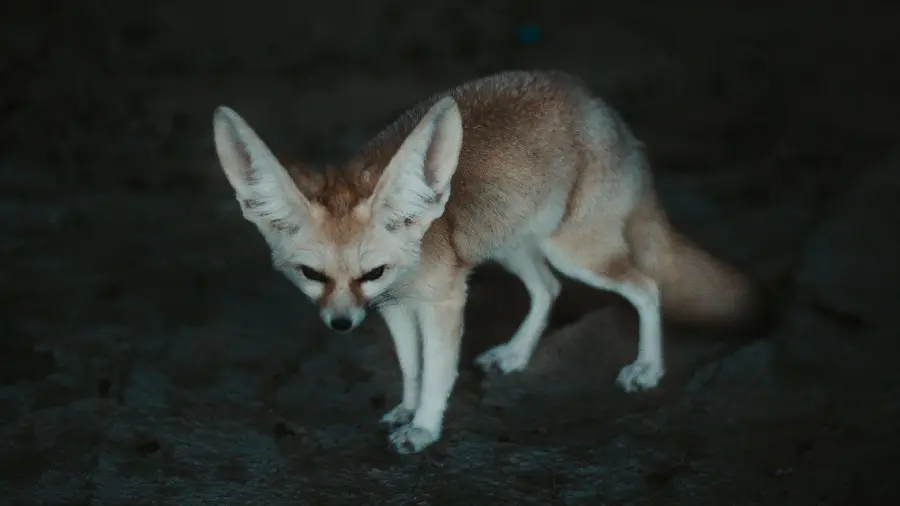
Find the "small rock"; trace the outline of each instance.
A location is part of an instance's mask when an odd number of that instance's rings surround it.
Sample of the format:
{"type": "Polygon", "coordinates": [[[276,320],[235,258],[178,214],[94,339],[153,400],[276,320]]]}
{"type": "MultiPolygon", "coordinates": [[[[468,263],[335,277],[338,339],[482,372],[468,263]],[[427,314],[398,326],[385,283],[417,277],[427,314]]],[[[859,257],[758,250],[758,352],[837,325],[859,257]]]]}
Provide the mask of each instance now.
{"type": "Polygon", "coordinates": [[[303,435],[307,434],[307,430],[303,427],[285,420],[281,420],[276,422],[273,428],[273,432],[277,440],[288,436],[303,435]]]}
{"type": "Polygon", "coordinates": [[[135,450],[139,455],[145,456],[153,454],[157,452],[162,448],[158,441],[154,440],[150,440],[138,444],[135,446],[135,450]]]}
{"type": "Polygon", "coordinates": [[[109,398],[112,385],[112,383],[109,379],[105,378],[101,378],[98,382],[97,389],[97,394],[99,398],[105,399],[109,398]]]}

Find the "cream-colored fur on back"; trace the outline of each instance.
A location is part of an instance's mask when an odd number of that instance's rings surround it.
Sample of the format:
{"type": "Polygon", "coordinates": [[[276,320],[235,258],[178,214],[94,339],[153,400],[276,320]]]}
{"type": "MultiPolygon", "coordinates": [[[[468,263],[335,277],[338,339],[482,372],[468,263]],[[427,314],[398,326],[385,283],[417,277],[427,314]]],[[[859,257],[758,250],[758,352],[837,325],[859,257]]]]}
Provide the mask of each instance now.
{"type": "Polygon", "coordinates": [[[639,310],[640,330],[637,360],[622,369],[617,381],[627,392],[656,386],[664,373],[661,334],[661,307],[699,319],[736,319],[749,309],[751,290],[745,278],[674,232],[656,198],[643,147],[611,108],[597,98],[577,78],[559,72],[508,72],[467,83],[422,101],[373,138],[343,169],[322,172],[284,167],[236,112],[219,107],[214,120],[218,155],[247,219],[255,223],[272,248],[276,266],[319,305],[324,321],[337,330],[355,329],[371,306],[382,314],[393,337],[403,377],[403,401],[383,418],[396,451],[416,453],[439,438],[447,401],[456,378],[467,277],[472,268],[488,259],[498,261],[523,281],[532,299],[531,309],[514,337],[478,357],[479,365],[509,373],[526,368],[561,286],[548,266],[599,289],[614,290],[639,310]]]}

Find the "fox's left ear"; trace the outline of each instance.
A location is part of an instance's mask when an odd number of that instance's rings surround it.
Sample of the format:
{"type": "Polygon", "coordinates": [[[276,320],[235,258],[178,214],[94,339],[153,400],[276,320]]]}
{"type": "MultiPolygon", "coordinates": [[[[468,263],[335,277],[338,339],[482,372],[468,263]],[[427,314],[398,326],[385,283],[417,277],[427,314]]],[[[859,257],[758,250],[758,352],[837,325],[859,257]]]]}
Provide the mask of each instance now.
{"type": "Polygon", "coordinates": [[[457,168],[463,135],[462,119],[456,101],[448,96],[434,104],[404,141],[383,172],[371,198],[375,217],[390,230],[401,228],[413,228],[423,233],[432,222],[443,214],[445,206],[450,194],[450,182],[457,168]]]}

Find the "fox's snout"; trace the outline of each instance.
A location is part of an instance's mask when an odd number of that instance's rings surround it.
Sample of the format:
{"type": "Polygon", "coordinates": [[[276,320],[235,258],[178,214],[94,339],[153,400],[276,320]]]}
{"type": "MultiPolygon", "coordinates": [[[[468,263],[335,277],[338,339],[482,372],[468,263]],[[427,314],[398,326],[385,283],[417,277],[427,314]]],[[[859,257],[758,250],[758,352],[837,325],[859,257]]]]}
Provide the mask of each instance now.
{"type": "Polygon", "coordinates": [[[332,282],[326,285],[324,290],[317,298],[317,304],[320,310],[320,315],[324,323],[333,330],[339,332],[348,332],[357,328],[365,318],[367,305],[366,297],[351,285],[344,285],[332,282]]]}
{"type": "Polygon", "coordinates": [[[353,325],[352,319],[340,316],[338,317],[334,317],[327,322],[332,329],[340,332],[349,331],[353,325]]]}
{"type": "Polygon", "coordinates": [[[352,308],[344,310],[336,311],[329,308],[323,308],[321,311],[321,317],[328,327],[335,331],[343,333],[351,331],[357,328],[365,318],[366,314],[365,308],[352,308]]]}

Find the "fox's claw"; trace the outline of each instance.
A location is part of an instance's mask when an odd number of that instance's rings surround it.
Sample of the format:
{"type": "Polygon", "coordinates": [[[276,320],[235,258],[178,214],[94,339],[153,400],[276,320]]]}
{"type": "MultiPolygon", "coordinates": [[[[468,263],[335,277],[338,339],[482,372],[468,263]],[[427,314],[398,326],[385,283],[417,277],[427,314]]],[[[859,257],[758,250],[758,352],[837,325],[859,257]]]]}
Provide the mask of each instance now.
{"type": "Polygon", "coordinates": [[[385,432],[391,432],[410,423],[414,414],[413,411],[399,404],[384,415],[378,423],[378,428],[385,432]]]}
{"type": "Polygon", "coordinates": [[[629,393],[640,390],[645,390],[656,387],[664,374],[663,368],[660,364],[653,362],[643,362],[637,361],[623,368],[620,372],[617,379],[617,383],[624,391],[629,393]]]}
{"type": "Polygon", "coordinates": [[[439,435],[427,429],[411,425],[405,425],[396,430],[388,437],[393,451],[400,454],[408,454],[417,453],[438,440],[439,435]]]}
{"type": "Polygon", "coordinates": [[[530,353],[526,353],[519,349],[509,345],[509,343],[505,343],[496,346],[480,354],[476,359],[476,364],[480,367],[487,373],[491,372],[491,369],[496,369],[505,374],[521,371],[526,368],[530,357],[530,353]]]}

